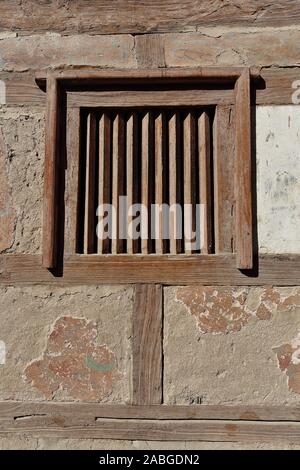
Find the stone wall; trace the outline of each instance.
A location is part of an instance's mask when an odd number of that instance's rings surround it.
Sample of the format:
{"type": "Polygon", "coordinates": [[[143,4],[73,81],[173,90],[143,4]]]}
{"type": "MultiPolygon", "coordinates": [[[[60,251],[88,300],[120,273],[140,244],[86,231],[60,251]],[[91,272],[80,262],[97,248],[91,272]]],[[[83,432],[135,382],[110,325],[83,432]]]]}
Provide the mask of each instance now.
{"type": "MultiPolygon", "coordinates": [[[[136,36],[133,31],[98,31],[99,25],[91,32],[75,27],[74,19],[68,31],[57,31],[50,20],[48,29],[43,18],[43,32],[26,23],[35,2],[20,2],[26,5],[25,13],[15,10],[21,28],[17,32],[4,16],[0,37],[0,78],[7,83],[17,80],[29,82],[27,105],[18,104],[18,93],[13,96],[14,104],[0,105],[0,253],[41,253],[41,231],[45,109],[42,100],[35,101],[34,71],[41,68],[80,65],[123,68],[222,65],[253,65],[267,67],[299,66],[300,28],[292,23],[281,25],[279,20],[262,25],[251,23],[228,24],[228,20],[206,24],[202,17],[199,24],[174,28],[175,20],[166,26],[167,31],[160,30],[136,36]]],[[[186,286],[164,288],[164,401],[169,404],[246,404],[273,405],[298,404],[300,399],[300,287],[235,287],[186,286]]],[[[100,286],[50,287],[35,285],[24,287],[18,286],[0,287],[0,339],[6,344],[6,363],[0,366],[0,400],[20,400],[83,401],[128,403],[130,398],[130,376],[132,356],[132,337],[131,326],[133,286],[100,286]]],[[[256,110],[257,194],[259,248],[262,253],[300,253],[299,221],[300,217],[299,106],[258,106],[256,110]]],[[[161,443],[121,441],[34,439],[27,436],[0,439],[1,448],[173,448],[273,448],[272,444],[161,443]]],[[[59,18],[63,10],[54,8],[51,16],[59,18]]],[[[257,14],[249,8],[242,18],[257,14]]]]}

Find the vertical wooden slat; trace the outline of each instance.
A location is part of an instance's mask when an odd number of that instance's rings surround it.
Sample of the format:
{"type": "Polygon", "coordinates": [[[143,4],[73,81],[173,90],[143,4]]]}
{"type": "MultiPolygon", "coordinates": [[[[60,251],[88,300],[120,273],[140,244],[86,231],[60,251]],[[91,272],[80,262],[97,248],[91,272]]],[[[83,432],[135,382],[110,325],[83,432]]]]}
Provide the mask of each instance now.
{"type": "Polygon", "coordinates": [[[235,114],[234,107],[219,105],[216,108],[213,125],[213,154],[214,194],[214,250],[216,254],[228,253],[232,253],[234,249],[235,230],[234,217],[235,206],[234,183],[235,135],[235,114]]]}
{"type": "Polygon", "coordinates": [[[135,286],[135,292],[133,318],[133,348],[132,381],[132,404],[137,405],[150,405],[162,403],[162,300],[162,286],[149,284],[145,285],[141,284],[135,286]]]}
{"type": "Polygon", "coordinates": [[[249,69],[245,69],[236,83],[236,148],[235,171],[236,214],[236,245],[237,267],[240,269],[251,269],[253,266],[253,246],[252,223],[252,195],[251,172],[251,111],[250,88],[250,74],[249,69]]]}
{"type": "Polygon", "coordinates": [[[74,254],[77,250],[78,214],[78,198],[79,176],[79,164],[80,142],[80,108],[69,108],[67,114],[67,167],[66,178],[65,201],[65,247],[64,252],[67,254],[74,254]]]}
{"type": "Polygon", "coordinates": [[[184,177],[183,181],[184,219],[184,252],[188,254],[192,252],[191,246],[192,240],[192,233],[195,228],[195,168],[195,120],[191,113],[188,113],[185,117],[183,123],[183,169],[184,177]]]}
{"type": "MultiPolygon", "coordinates": [[[[177,154],[178,124],[179,117],[177,113],[176,113],[171,116],[169,123],[169,203],[170,207],[178,203],[178,179],[177,158],[177,154]]],[[[171,211],[170,214],[169,226],[170,238],[170,253],[174,254],[178,253],[179,249],[179,244],[180,240],[177,239],[177,231],[178,217],[177,211],[171,211]]]]}
{"type": "Polygon", "coordinates": [[[46,122],[45,160],[44,177],[44,192],[43,215],[43,244],[42,263],[45,268],[53,268],[57,266],[58,250],[58,202],[59,150],[59,133],[60,129],[59,122],[59,93],[57,81],[54,77],[48,77],[47,82],[46,122]]]}
{"type": "MultiPolygon", "coordinates": [[[[99,125],[99,183],[98,202],[98,206],[102,206],[111,202],[111,129],[111,124],[110,117],[105,113],[103,113],[100,118],[99,125]]],[[[110,238],[103,238],[103,233],[99,233],[98,240],[98,253],[109,253],[110,247],[110,238]]]]}
{"type": "Polygon", "coordinates": [[[198,135],[199,177],[200,202],[203,206],[203,220],[200,221],[203,225],[202,231],[203,237],[201,251],[204,255],[212,252],[212,205],[211,182],[211,153],[210,124],[209,115],[205,112],[203,112],[198,119],[198,135]]]}
{"type": "Polygon", "coordinates": [[[89,113],[87,119],[87,139],[86,162],[85,207],[84,236],[84,254],[95,253],[96,229],[96,202],[95,198],[96,194],[96,117],[95,113],[89,113]]]}
{"type": "MultiPolygon", "coordinates": [[[[160,206],[164,203],[163,196],[163,174],[164,170],[163,165],[163,121],[162,123],[163,117],[161,113],[155,118],[155,183],[155,203],[160,206]]],[[[157,254],[161,254],[164,252],[163,229],[163,223],[164,223],[162,210],[161,209],[158,215],[158,220],[155,221],[156,226],[156,236],[158,237],[155,242],[155,251],[157,254]]]]}
{"type": "Polygon", "coordinates": [[[125,195],[125,189],[124,185],[125,175],[124,161],[125,149],[124,147],[125,143],[125,135],[124,116],[118,113],[113,122],[113,138],[112,161],[112,204],[115,209],[115,220],[113,220],[113,235],[111,243],[112,247],[112,254],[123,253],[124,240],[120,239],[120,211],[119,198],[121,195],[125,195]]]}
{"type": "MultiPolygon", "coordinates": [[[[141,204],[149,210],[149,113],[146,113],[142,119],[142,143],[141,148],[142,152],[141,159],[141,169],[142,173],[141,180],[141,204]]],[[[149,254],[149,234],[148,217],[144,215],[142,221],[142,229],[141,246],[141,250],[142,254],[149,254]]]]}
{"type": "MultiPolygon", "coordinates": [[[[127,122],[126,131],[126,145],[127,181],[126,180],[127,188],[127,202],[128,210],[133,204],[133,179],[134,145],[133,135],[134,133],[134,118],[133,113],[129,118],[127,122]]],[[[133,234],[128,229],[127,246],[127,254],[133,254],[133,234]]],[[[128,223],[128,227],[130,226],[132,218],[127,211],[128,223]]]]}
{"type": "MultiPolygon", "coordinates": [[[[138,140],[137,125],[137,115],[134,111],[130,116],[127,122],[126,133],[126,160],[127,164],[126,171],[127,199],[127,203],[128,209],[134,204],[138,203],[138,184],[139,186],[137,167],[138,140]]],[[[138,240],[134,240],[132,231],[128,231],[127,244],[127,253],[132,254],[137,253],[137,244],[138,240]]],[[[127,223],[129,227],[132,220],[132,216],[127,211],[128,217],[127,223]]]]}

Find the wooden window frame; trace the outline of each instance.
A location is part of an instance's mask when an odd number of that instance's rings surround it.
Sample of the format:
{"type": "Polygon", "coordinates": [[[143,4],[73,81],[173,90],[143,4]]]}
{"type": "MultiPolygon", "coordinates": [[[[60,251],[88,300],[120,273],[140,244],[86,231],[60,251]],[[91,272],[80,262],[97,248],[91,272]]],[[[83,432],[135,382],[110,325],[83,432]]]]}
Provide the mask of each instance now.
{"type": "MultiPolygon", "coordinates": [[[[235,137],[234,183],[235,191],[235,253],[236,267],[241,270],[248,270],[253,268],[253,243],[251,153],[251,103],[250,80],[259,78],[258,71],[243,67],[233,68],[212,68],[208,67],[193,69],[130,70],[60,70],[52,72],[37,74],[36,81],[41,88],[47,91],[44,188],[42,265],[49,269],[56,269],[59,264],[60,206],[59,202],[60,184],[60,176],[63,170],[63,164],[61,150],[65,146],[66,134],[63,124],[67,112],[66,97],[66,91],[76,89],[80,97],[80,87],[87,86],[91,89],[107,84],[159,84],[166,83],[170,85],[200,83],[217,84],[216,88],[226,84],[232,86],[234,95],[234,105],[236,118],[235,137]]],[[[105,263],[138,263],[138,269],[142,271],[144,262],[146,268],[147,262],[146,257],[151,256],[151,260],[159,265],[160,259],[167,257],[172,270],[172,262],[180,259],[176,256],[164,255],[128,255],[124,257],[109,255],[109,259],[105,259],[105,263]]],[[[191,270],[195,262],[220,255],[196,255],[179,255],[182,261],[184,256],[187,263],[191,263],[191,270]]],[[[204,102],[208,105],[216,105],[220,99],[220,93],[203,92],[204,102]]],[[[104,259],[107,255],[87,255],[95,257],[104,259]]],[[[124,283],[128,279],[125,274],[124,283]]]]}

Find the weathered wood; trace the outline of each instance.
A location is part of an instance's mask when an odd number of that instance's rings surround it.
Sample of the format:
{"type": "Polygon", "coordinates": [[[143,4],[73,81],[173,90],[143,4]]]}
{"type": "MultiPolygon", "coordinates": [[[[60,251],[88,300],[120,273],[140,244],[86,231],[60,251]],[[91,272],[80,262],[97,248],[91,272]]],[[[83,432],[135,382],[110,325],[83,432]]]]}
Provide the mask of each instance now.
{"type": "MultiPolygon", "coordinates": [[[[163,133],[163,114],[161,113],[155,118],[155,203],[161,207],[164,202],[164,178],[163,178],[165,169],[164,166],[163,143],[165,137],[163,133]]],[[[158,254],[163,254],[164,252],[163,225],[164,224],[163,211],[164,210],[160,210],[159,214],[156,214],[156,218],[155,222],[156,226],[156,231],[155,252],[158,254]]]]}
{"type": "Polygon", "coordinates": [[[203,206],[203,245],[201,248],[201,253],[206,254],[211,253],[213,236],[212,231],[212,191],[211,170],[212,172],[211,163],[211,150],[210,121],[208,114],[203,111],[198,120],[198,143],[199,165],[199,170],[200,202],[203,206]]]}
{"type": "MultiPolygon", "coordinates": [[[[273,67],[271,68],[262,68],[260,73],[262,78],[262,83],[256,91],[256,95],[255,100],[257,105],[283,105],[292,104],[293,82],[299,80],[300,72],[300,67],[294,67],[288,68],[273,67]]],[[[0,79],[5,81],[6,85],[6,102],[8,106],[23,105],[44,107],[46,103],[46,96],[36,85],[34,77],[32,73],[0,72],[0,79]]],[[[180,96],[175,97],[172,91],[164,90],[164,100],[171,105],[172,101],[175,105],[186,104],[192,106],[196,104],[205,105],[213,102],[220,105],[230,105],[234,104],[235,99],[233,90],[196,90],[191,91],[187,90],[181,90],[180,96]]],[[[101,99],[101,105],[105,106],[109,106],[112,98],[119,107],[124,103],[133,105],[138,95],[132,90],[125,93],[121,92],[118,99],[118,92],[100,91],[101,99]]],[[[68,92],[68,107],[78,106],[85,103],[88,106],[94,106],[99,94],[94,92],[80,92],[78,93],[68,92]]],[[[145,106],[149,106],[153,104],[153,100],[155,95],[158,103],[160,98],[160,93],[158,90],[154,96],[151,92],[149,98],[147,91],[141,99],[145,100],[145,106]]]]}
{"type": "Polygon", "coordinates": [[[44,267],[48,268],[52,268],[56,267],[58,255],[58,220],[60,216],[58,212],[59,191],[60,149],[59,141],[60,135],[60,109],[59,105],[60,101],[57,79],[50,77],[47,80],[47,98],[46,121],[45,159],[44,176],[44,192],[43,215],[43,253],[42,262],[44,267]]]}
{"type": "Polygon", "coordinates": [[[178,420],[220,420],[243,421],[269,421],[296,422],[300,422],[300,409],[298,406],[276,405],[272,406],[258,405],[168,405],[162,404],[143,405],[105,404],[86,402],[35,402],[27,401],[23,402],[3,401],[0,404],[0,420],[11,419],[11,420],[37,416],[61,416],[67,419],[74,415],[87,422],[94,421],[98,418],[125,419],[178,420]]]}
{"type": "Polygon", "coordinates": [[[221,90],[202,89],[198,89],[194,86],[195,89],[190,89],[186,90],[182,89],[179,92],[175,90],[146,90],[140,91],[132,89],[124,91],[112,91],[108,90],[95,92],[91,91],[80,91],[76,92],[72,91],[68,92],[68,105],[71,107],[100,107],[111,107],[115,106],[120,108],[135,107],[161,106],[162,102],[166,106],[205,106],[215,104],[221,104],[226,105],[234,103],[234,93],[233,89],[221,90]]]}
{"type": "Polygon", "coordinates": [[[150,233],[148,224],[149,220],[148,214],[143,211],[143,208],[149,210],[149,142],[150,144],[149,135],[149,113],[147,113],[142,117],[141,144],[141,201],[142,207],[141,238],[141,252],[145,254],[149,253],[149,235],[150,233]]]}
{"type": "Polygon", "coordinates": [[[95,200],[96,192],[96,170],[97,166],[96,161],[96,128],[97,122],[95,113],[89,113],[87,120],[86,156],[86,167],[85,198],[84,225],[84,253],[86,254],[95,253],[96,241],[96,198],[95,200]]]}
{"type": "Polygon", "coordinates": [[[132,405],[150,405],[162,403],[162,286],[158,285],[139,285],[135,287],[133,314],[133,343],[132,366],[132,405]]]}
{"type": "Polygon", "coordinates": [[[139,35],[135,36],[135,47],[136,53],[137,63],[139,67],[165,67],[164,52],[164,39],[163,35],[155,34],[149,35],[139,35]]]}
{"type": "Polygon", "coordinates": [[[64,248],[64,252],[67,254],[73,254],[77,252],[77,235],[78,213],[79,176],[79,162],[80,140],[80,112],[79,108],[75,109],[68,109],[67,116],[67,166],[66,177],[65,200],[65,225],[64,248]]]}
{"type": "Polygon", "coordinates": [[[188,113],[183,120],[183,185],[184,217],[184,252],[188,254],[192,253],[191,246],[193,212],[186,208],[188,204],[191,209],[193,202],[193,196],[195,193],[195,188],[192,184],[192,176],[195,172],[195,167],[193,164],[193,148],[194,144],[193,141],[195,137],[193,126],[193,118],[190,112],[188,113]]]}
{"type": "Polygon", "coordinates": [[[169,217],[169,233],[170,253],[174,255],[180,252],[180,248],[181,240],[179,239],[179,235],[177,231],[178,223],[178,217],[177,204],[179,204],[178,193],[179,189],[178,166],[178,146],[179,134],[178,130],[179,122],[179,114],[175,112],[168,121],[169,128],[168,132],[169,138],[169,204],[170,208],[169,217]]]}
{"type": "Polygon", "coordinates": [[[235,166],[234,175],[236,203],[235,208],[235,250],[237,254],[237,267],[240,269],[251,269],[253,265],[253,247],[252,224],[252,203],[251,158],[251,130],[250,79],[249,70],[246,69],[236,83],[236,108],[235,106],[236,118],[235,159],[235,166]]]}
{"type": "MultiPolygon", "coordinates": [[[[105,68],[107,69],[87,68],[57,69],[51,72],[51,76],[55,77],[67,87],[78,84],[79,79],[83,85],[100,85],[105,83],[111,85],[120,84],[125,85],[134,83],[135,81],[139,83],[148,83],[151,78],[151,85],[162,83],[166,84],[170,81],[177,80],[182,83],[197,83],[200,79],[202,83],[212,83],[213,80],[219,83],[234,83],[239,77],[246,67],[235,67],[229,66],[225,67],[217,66],[198,67],[182,67],[158,69],[138,69],[134,68],[128,69],[123,69],[105,68]]],[[[37,84],[43,89],[45,85],[48,74],[47,70],[38,70],[35,75],[37,84]]],[[[260,68],[253,67],[249,69],[251,79],[256,80],[260,78],[260,68]]]]}
{"type": "MultiPolygon", "coordinates": [[[[99,122],[99,181],[98,202],[99,212],[102,206],[103,210],[105,205],[110,203],[111,199],[111,149],[111,124],[110,117],[105,113],[103,113],[99,122]]],[[[98,253],[109,253],[110,247],[110,240],[108,236],[104,236],[104,230],[101,230],[98,234],[98,253]]],[[[100,220],[99,227],[104,221],[100,220]]],[[[104,216],[104,214],[100,212],[99,216],[104,216]]]]}
{"type": "Polygon", "coordinates": [[[65,257],[62,277],[56,277],[42,267],[41,255],[18,255],[8,254],[0,256],[0,285],[22,285],[39,284],[74,285],[149,283],[158,283],[166,285],[186,285],[190,284],[211,285],[267,285],[288,286],[299,285],[300,273],[300,260],[299,255],[260,255],[258,262],[258,269],[248,273],[241,272],[236,269],[236,258],[235,254],[221,255],[160,255],[145,256],[141,255],[120,255],[116,257],[112,255],[74,255],[65,257]]]}
{"type": "Polygon", "coordinates": [[[46,105],[46,96],[44,92],[38,87],[35,81],[35,77],[33,73],[0,72],[0,79],[4,81],[6,86],[6,105],[11,106],[21,106],[25,105],[30,106],[36,106],[44,108],[46,105]]]}
{"type": "Polygon", "coordinates": [[[87,9],[86,0],[76,0],[69,3],[67,9],[64,3],[59,4],[54,0],[47,2],[40,3],[38,10],[25,2],[21,9],[18,0],[2,0],[0,6],[1,30],[6,31],[13,31],[31,34],[43,33],[51,31],[60,33],[64,35],[81,33],[94,34],[167,32],[196,30],[197,27],[233,25],[244,26],[278,26],[298,24],[300,19],[300,8],[297,0],[280,0],[272,3],[266,0],[250,0],[246,3],[242,1],[228,1],[225,8],[222,0],[213,1],[209,0],[196,0],[192,3],[187,0],[167,0],[163,2],[153,1],[149,2],[133,0],[129,2],[119,0],[112,2],[108,0],[90,0],[87,9]]]}
{"type": "Polygon", "coordinates": [[[126,141],[126,159],[127,165],[126,169],[127,175],[126,179],[127,191],[127,208],[128,212],[127,217],[128,228],[127,241],[127,253],[132,254],[136,253],[138,248],[138,241],[133,238],[134,235],[132,222],[133,216],[130,209],[132,206],[138,202],[138,167],[137,163],[138,145],[138,120],[137,113],[133,112],[128,119],[126,129],[127,134],[126,141]]]}
{"type": "MultiPolygon", "coordinates": [[[[8,436],[20,434],[36,437],[45,436],[52,436],[70,438],[88,438],[129,440],[174,441],[188,441],[251,442],[271,442],[300,443],[300,421],[253,421],[254,416],[250,413],[249,420],[245,416],[244,420],[218,419],[154,419],[136,418],[126,419],[120,417],[114,418],[92,416],[74,413],[76,405],[68,404],[69,410],[66,414],[57,413],[21,415],[0,419],[0,436],[8,436]]],[[[110,408],[110,404],[105,408],[110,408]]]]}
{"type": "Polygon", "coordinates": [[[184,116],[183,123],[183,201],[184,205],[183,212],[184,246],[184,253],[188,254],[192,253],[192,248],[191,246],[193,239],[192,233],[195,229],[195,211],[196,179],[195,170],[196,166],[195,151],[195,147],[196,129],[194,116],[190,113],[184,116]]]}
{"type": "Polygon", "coordinates": [[[235,226],[234,221],[234,209],[235,205],[234,182],[235,140],[235,107],[217,106],[214,119],[213,128],[213,139],[214,191],[214,216],[215,254],[230,253],[234,251],[235,226]]]}
{"type": "Polygon", "coordinates": [[[120,196],[125,195],[125,173],[124,169],[125,141],[125,127],[124,116],[119,112],[115,117],[113,124],[112,165],[112,204],[114,211],[115,217],[113,217],[113,225],[111,245],[112,247],[112,254],[123,253],[124,241],[120,235],[120,196]]]}

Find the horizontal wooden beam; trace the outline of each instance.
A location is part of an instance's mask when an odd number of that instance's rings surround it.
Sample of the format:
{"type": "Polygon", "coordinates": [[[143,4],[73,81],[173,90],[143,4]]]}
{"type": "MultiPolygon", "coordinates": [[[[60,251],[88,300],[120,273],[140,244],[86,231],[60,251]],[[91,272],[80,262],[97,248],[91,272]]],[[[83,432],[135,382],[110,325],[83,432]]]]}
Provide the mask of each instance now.
{"type": "MultiPolygon", "coordinates": [[[[244,67],[172,67],[174,68],[148,69],[96,69],[92,68],[80,69],[60,69],[48,71],[46,70],[37,71],[35,76],[37,84],[44,89],[46,85],[46,81],[49,76],[57,80],[65,86],[69,86],[78,85],[78,80],[81,84],[94,84],[106,82],[110,84],[121,82],[123,85],[128,81],[131,85],[135,80],[140,82],[152,80],[165,83],[168,79],[173,81],[188,82],[209,81],[210,83],[214,80],[217,82],[235,82],[240,76],[244,70],[244,67]]],[[[250,74],[252,79],[260,79],[260,68],[250,68],[250,74]]]]}
{"type": "MultiPolygon", "coordinates": [[[[284,68],[262,68],[261,75],[262,82],[260,86],[256,91],[255,101],[257,105],[283,105],[292,104],[292,95],[295,90],[292,87],[293,82],[300,79],[300,67],[284,68]]],[[[44,108],[46,103],[46,94],[35,84],[35,77],[33,73],[0,72],[0,79],[4,81],[6,85],[6,104],[9,106],[35,106],[44,108]]],[[[70,92],[70,99],[68,105],[73,106],[77,106],[81,100],[85,100],[93,106],[95,93],[91,92],[87,94],[75,93],[70,92]]],[[[217,94],[215,99],[219,100],[229,105],[234,104],[235,100],[233,90],[227,90],[224,96],[224,91],[217,94]]],[[[216,90],[204,90],[200,105],[210,98],[208,94],[216,93],[216,90]]],[[[106,103],[110,98],[111,94],[108,91],[103,93],[106,103]]],[[[193,105],[195,98],[184,97],[193,100],[193,105]]],[[[130,96],[126,99],[130,100],[130,96]]]]}
{"type": "Polygon", "coordinates": [[[258,266],[246,274],[236,269],[236,256],[231,254],[225,255],[131,255],[74,255],[66,256],[64,261],[63,274],[59,276],[42,267],[41,255],[17,254],[5,254],[0,256],[0,284],[9,285],[51,284],[66,285],[151,283],[169,285],[186,285],[191,284],[214,285],[269,285],[288,286],[299,285],[300,273],[300,255],[263,255],[259,257],[258,266]]]}
{"type": "Polygon", "coordinates": [[[105,405],[81,403],[25,403],[1,402],[0,407],[0,436],[6,436],[18,434],[34,436],[51,436],[71,438],[89,438],[131,440],[176,441],[202,441],[271,442],[278,441],[283,442],[300,443],[300,435],[299,408],[281,407],[208,406],[202,405],[183,406],[153,405],[149,406],[105,405]]]}
{"type": "Polygon", "coordinates": [[[79,92],[73,91],[67,93],[68,107],[116,107],[120,108],[133,107],[140,107],[161,106],[163,102],[164,107],[171,106],[196,106],[227,105],[234,102],[234,92],[231,88],[227,90],[199,89],[194,89],[168,90],[133,90],[131,89],[119,91],[101,91],[89,92],[91,91],[79,92]]]}
{"type": "Polygon", "coordinates": [[[163,2],[151,1],[153,2],[138,1],[124,2],[124,0],[90,0],[87,9],[85,0],[74,0],[68,3],[67,9],[65,3],[52,0],[45,2],[40,2],[38,9],[32,8],[30,4],[25,3],[21,10],[19,0],[1,0],[0,5],[1,29],[5,31],[13,31],[23,34],[36,34],[50,32],[55,32],[65,35],[84,33],[91,35],[96,34],[109,34],[163,32],[181,32],[195,30],[200,27],[237,26],[242,27],[260,26],[269,27],[300,24],[300,8],[298,0],[278,0],[274,3],[267,0],[250,0],[243,2],[227,1],[225,6],[223,0],[195,0],[191,2],[187,0],[167,0],[163,2]]]}
{"type": "Polygon", "coordinates": [[[59,415],[68,418],[75,416],[87,422],[92,422],[99,418],[124,419],[179,420],[219,420],[242,421],[267,421],[300,422],[300,406],[275,405],[273,406],[255,405],[251,406],[241,405],[171,405],[162,404],[142,405],[110,404],[105,404],[86,402],[38,402],[2,401],[0,404],[0,421],[6,419],[19,420],[27,418],[32,418],[36,416],[54,416],[59,415]]]}

